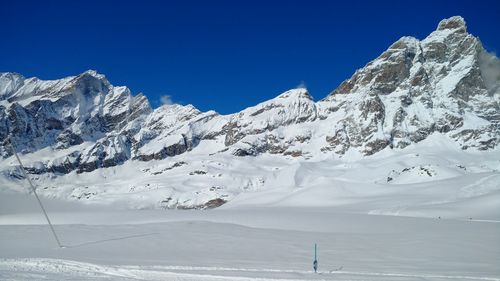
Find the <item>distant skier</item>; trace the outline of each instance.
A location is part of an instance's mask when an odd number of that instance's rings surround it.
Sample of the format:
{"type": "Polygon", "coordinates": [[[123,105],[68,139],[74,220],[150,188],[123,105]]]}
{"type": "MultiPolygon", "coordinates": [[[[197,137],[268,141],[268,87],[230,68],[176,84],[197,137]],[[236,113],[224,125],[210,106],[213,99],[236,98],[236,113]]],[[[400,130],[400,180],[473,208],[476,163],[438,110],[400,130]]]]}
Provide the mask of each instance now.
{"type": "Polygon", "coordinates": [[[313,268],[315,273],[317,273],[318,264],[317,257],[317,246],[315,243],[315,252],[313,264],[313,268]]]}

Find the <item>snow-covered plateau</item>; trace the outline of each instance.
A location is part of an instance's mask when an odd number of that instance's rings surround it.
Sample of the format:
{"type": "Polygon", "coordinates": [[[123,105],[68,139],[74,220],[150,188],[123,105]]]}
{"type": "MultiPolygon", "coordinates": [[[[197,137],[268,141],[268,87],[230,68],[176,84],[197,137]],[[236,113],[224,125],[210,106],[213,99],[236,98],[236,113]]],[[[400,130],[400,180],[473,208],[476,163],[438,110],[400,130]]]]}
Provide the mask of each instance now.
{"type": "Polygon", "coordinates": [[[144,94],[133,95],[128,88],[114,86],[101,74],[91,71],[58,80],[46,81],[13,73],[0,73],[0,280],[479,280],[500,281],[500,92],[500,60],[483,48],[480,40],[468,33],[464,18],[454,17],[442,21],[427,38],[402,37],[377,58],[356,72],[325,98],[316,102],[305,88],[292,89],[272,99],[230,115],[221,115],[214,111],[202,112],[191,105],[169,104],[153,110],[144,94]],[[13,153],[17,151],[49,214],[65,248],[58,248],[13,153]],[[319,248],[319,274],[312,272],[313,249],[316,242],[319,248]]]}
{"type": "Polygon", "coordinates": [[[500,281],[500,244],[499,239],[500,223],[473,219],[423,218],[371,215],[327,207],[223,207],[212,210],[125,210],[49,200],[45,200],[56,231],[65,248],[58,248],[33,197],[16,194],[2,196],[0,222],[0,279],[5,280],[393,280],[479,280],[500,281]],[[316,275],[312,268],[315,242],[318,246],[319,271],[316,275]]]}

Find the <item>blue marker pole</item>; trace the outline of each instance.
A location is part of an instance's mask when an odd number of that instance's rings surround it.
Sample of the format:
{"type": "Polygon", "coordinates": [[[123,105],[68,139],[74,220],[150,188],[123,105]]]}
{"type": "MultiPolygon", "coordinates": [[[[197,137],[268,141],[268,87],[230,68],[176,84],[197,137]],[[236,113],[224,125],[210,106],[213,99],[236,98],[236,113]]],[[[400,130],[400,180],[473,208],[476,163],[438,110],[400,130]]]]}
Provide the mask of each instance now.
{"type": "Polygon", "coordinates": [[[314,255],[313,268],[315,273],[317,273],[318,264],[317,257],[317,245],[315,242],[314,255]]]}

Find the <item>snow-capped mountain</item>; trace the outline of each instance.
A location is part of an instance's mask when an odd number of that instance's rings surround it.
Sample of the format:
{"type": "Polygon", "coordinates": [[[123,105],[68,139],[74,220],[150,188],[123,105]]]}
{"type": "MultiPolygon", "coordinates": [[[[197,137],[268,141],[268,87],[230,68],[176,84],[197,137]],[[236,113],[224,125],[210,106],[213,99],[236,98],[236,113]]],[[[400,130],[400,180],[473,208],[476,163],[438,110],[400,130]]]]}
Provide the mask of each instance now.
{"type": "Polygon", "coordinates": [[[325,116],[340,120],[330,141],[334,150],[341,152],[351,147],[358,147],[366,154],[372,154],[386,147],[404,148],[410,144],[421,141],[434,132],[446,133],[449,137],[457,141],[465,149],[472,147],[485,150],[498,146],[500,114],[499,75],[492,79],[487,76],[491,65],[500,68],[499,60],[492,57],[483,48],[479,39],[467,33],[465,22],[462,17],[453,17],[439,23],[438,29],[421,41],[411,37],[403,37],[392,45],[380,56],[355,73],[352,77],[344,82],[320,103],[325,116]]]}
{"type": "MultiPolygon", "coordinates": [[[[297,163],[338,159],[349,161],[387,151],[404,154],[406,148],[436,135],[454,143],[464,151],[496,151],[500,142],[500,61],[484,49],[479,39],[468,33],[464,19],[458,16],[441,21],[436,30],[423,40],[403,36],[377,58],[358,70],[325,98],[316,103],[305,88],[292,89],[270,100],[231,115],[221,115],[213,111],[202,112],[191,105],[165,105],[153,110],[145,96],[132,94],[128,88],[112,86],[104,75],[89,71],[73,77],[50,81],[29,78],[13,73],[0,73],[0,152],[2,159],[3,180],[9,184],[22,177],[12,157],[12,152],[6,140],[10,137],[17,150],[25,157],[27,169],[46,190],[47,195],[67,198],[90,199],[118,190],[122,193],[151,191],[136,201],[152,201],[154,206],[173,207],[213,207],[223,203],[244,191],[284,185],[290,175],[296,175],[297,163]],[[132,175],[153,181],[121,181],[132,175]],[[107,180],[87,181],[97,173],[107,180]],[[186,180],[186,175],[199,179],[186,180]]],[[[292,185],[302,185],[296,181],[292,185]]]]}

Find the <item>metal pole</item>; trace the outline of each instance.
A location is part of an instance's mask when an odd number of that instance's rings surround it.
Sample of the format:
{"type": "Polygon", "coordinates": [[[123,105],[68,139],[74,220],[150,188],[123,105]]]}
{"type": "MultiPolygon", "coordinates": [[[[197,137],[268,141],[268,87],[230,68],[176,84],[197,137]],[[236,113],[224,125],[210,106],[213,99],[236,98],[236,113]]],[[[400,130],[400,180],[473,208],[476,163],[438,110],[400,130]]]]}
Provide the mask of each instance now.
{"type": "Polygon", "coordinates": [[[317,260],[317,244],[315,244],[315,260],[317,260]]]}
{"type": "Polygon", "coordinates": [[[42,203],[31,180],[28,176],[22,163],[14,147],[13,142],[11,138],[10,139],[9,137],[8,142],[12,151],[20,165],[22,173],[27,180],[39,204],[40,208],[41,208],[50,228],[57,243],[60,248],[64,248],[65,247],[61,244],[59,239],[52,224],[42,203]]]}

